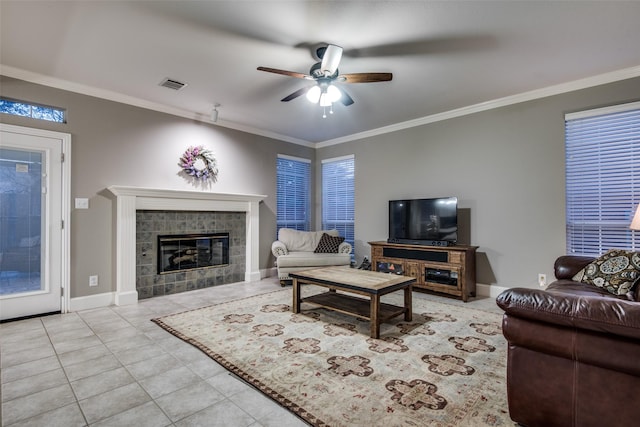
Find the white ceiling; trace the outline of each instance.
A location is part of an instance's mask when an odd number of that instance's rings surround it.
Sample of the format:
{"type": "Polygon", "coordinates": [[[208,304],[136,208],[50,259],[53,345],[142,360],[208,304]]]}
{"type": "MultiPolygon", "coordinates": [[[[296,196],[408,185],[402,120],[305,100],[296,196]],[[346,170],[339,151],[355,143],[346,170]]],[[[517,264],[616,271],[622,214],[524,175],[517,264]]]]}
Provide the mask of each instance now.
{"type": "Polygon", "coordinates": [[[185,116],[206,120],[214,103],[219,103],[219,125],[299,143],[331,142],[421,121],[433,115],[527,93],[550,93],[548,87],[577,87],[640,75],[640,1],[271,1],[267,0],[223,1],[22,1],[0,0],[1,35],[0,54],[1,74],[185,116]],[[287,103],[279,100],[310,82],[255,70],[262,66],[306,73],[314,62],[309,46],[324,41],[342,46],[345,52],[340,65],[340,73],[393,72],[392,82],[341,85],[356,102],[352,106],[334,106],[335,113],[323,120],[321,107],[309,103],[303,96],[287,103]],[[158,85],[166,76],[189,84],[178,92],[158,85]]]}

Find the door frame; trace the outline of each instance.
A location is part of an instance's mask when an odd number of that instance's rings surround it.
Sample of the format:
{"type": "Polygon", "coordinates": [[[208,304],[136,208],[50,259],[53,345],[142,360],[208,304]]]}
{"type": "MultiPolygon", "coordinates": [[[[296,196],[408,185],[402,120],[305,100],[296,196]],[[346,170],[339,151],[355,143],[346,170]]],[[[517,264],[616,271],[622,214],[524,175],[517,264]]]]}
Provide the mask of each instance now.
{"type": "Polygon", "coordinates": [[[54,131],[0,123],[0,131],[47,138],[56,139],[61,140],[61,147],[64,158],[61,166],[62,170],[61,197],[61,213],[62,223],[61,238],[61,263],[60,270],[61,302],[60,309],[61,313],[67,313],[69,310],[70,294],[70,239],[71,223],[70,219],[71,181],[71,134],[54,131]]]}

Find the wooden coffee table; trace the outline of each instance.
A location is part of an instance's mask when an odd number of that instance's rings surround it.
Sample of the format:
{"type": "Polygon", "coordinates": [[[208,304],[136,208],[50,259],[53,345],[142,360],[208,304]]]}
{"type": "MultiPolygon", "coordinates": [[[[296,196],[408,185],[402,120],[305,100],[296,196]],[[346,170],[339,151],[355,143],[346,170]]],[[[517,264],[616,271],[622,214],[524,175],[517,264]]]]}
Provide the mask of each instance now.
{"type": "Polygon", "coordinates": [[[292,310],[295,314],[300,312],[301,302],[309,302],[339,312],[353,315],[369,320],[371,324],[371,337],[377,339],[380,335],[380,324],[403,313],[406,321],[412,321],[412,284],[417,280],[413,277],[340,267],[328,267],[301,271],[289,274],[293,281],[293,305],[292,310]],[[404,290],[404,307],[379,302],[381,296],[399,290],[404,290]],[[303,298],[301,296],[301,284],[310,284],[328,288],[330,291],[303,298]],[[362,295],[368,298],[364,298],[336,292],[338,290],[362,295]]]}

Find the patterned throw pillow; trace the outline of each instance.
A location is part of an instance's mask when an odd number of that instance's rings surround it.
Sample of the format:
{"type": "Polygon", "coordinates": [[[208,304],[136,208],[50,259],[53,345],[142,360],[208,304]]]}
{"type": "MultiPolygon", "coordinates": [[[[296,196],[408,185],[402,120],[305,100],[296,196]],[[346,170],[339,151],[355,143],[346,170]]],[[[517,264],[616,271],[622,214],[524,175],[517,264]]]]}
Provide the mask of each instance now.
{"type": "Polygon", "coordinates": [[[625,295],[631,290],[640,277],[640,253],[616,249],[611,249],[594,261],[588,265],[580,272],[574,276],[574,280],[600,287],[615,295],[625,295]]]}
{"type": "Polygon", "coordinates": [[[314,249],[314,253],[338,253],[339,245],[344,241],[344,237],[336,236],[331,236],[324,232],[315,250],[314,249]]]}

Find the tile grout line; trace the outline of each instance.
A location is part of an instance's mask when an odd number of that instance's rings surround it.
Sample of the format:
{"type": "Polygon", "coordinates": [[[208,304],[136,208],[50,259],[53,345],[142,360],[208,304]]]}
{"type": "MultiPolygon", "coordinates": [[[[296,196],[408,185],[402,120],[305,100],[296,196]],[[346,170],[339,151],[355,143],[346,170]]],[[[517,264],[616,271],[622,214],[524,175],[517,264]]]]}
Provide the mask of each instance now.
{"type": "MultiPolygon", "coordinates": [[[[75,390],[72,386],[66,370],[65,370],[61,360],[60,359],[60,355],[56,349],[51,338],[49,331],[47,328],[45,323],[43,321],[43,326],[51,343],[51,345],[65,377],[67,380],[68,385],[75,399],[75,403],[80,411],[85,423],[85,426],[89,426],[88,421],[79,403],[78,397],[75,390]]],[[[83,319],[78,315],[78,316],[83,322],[87,326],[83,319]]]]}

